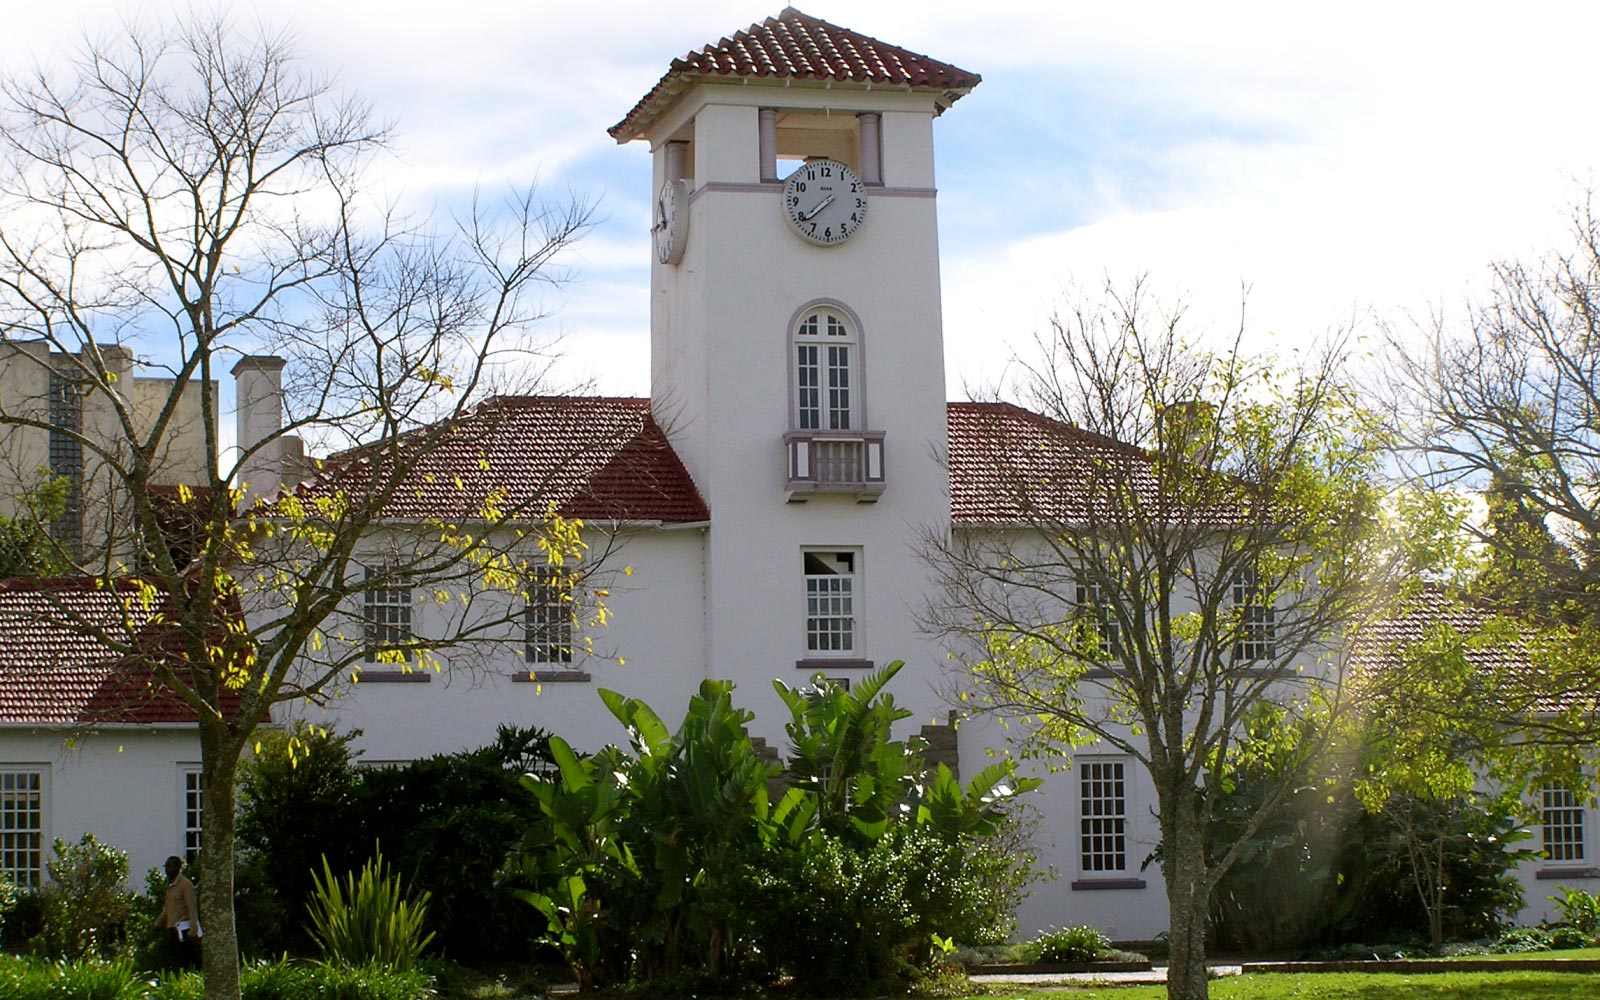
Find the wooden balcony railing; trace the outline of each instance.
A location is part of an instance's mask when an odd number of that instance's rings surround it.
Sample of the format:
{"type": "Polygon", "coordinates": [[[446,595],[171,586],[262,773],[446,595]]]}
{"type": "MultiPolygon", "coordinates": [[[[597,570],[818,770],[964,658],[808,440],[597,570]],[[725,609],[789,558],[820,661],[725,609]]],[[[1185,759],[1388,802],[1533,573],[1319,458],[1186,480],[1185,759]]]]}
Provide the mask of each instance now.
{"type": "Polygon", "coordinates": [[[875,502],[884,489],[883,432],[821,431],[790,431],[784,435],[788,458],[788,498],[790,502],[803,502],[816,494],[835,494],[852,495],[860,502],[875,502]]]}

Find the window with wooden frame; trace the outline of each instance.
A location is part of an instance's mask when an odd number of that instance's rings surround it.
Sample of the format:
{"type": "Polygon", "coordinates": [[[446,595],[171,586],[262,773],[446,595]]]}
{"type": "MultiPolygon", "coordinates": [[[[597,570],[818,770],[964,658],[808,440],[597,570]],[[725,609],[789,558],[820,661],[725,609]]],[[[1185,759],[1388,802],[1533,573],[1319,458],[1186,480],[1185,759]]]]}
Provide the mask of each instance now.
{"type": "Polygon", "coordinates": [[[1080,871],[1087,876],[1125,873],[1127,869],[1127,794],[1125,762],[1118,760],[1082,760],[1078,766],[1080,871]]]}
{"type": "Polygon", "coordinates": [[[413,591],[410,581],[402,578],[385,579],[388,572],[384,567],[369,567],[365,569],[367,586],[363,593],[364,662],[370,664],[393,661],[392,657],[383,656],[409,643],[413,637],[412,625],[413,591]]]}
{"type": "Polygon", "coordinates": [[[560,567],[544,566],[535,570],[528,583],[528,594],[523,616],[526,662],[534,664],[569,664],[573,662],[575,614],[571,574],[560,567]]]}
{"type": "Polygon", "coordinates": [[[22,889],[37,890],[42,886],[44,871],[45,772],[41,769],[24,768],[0,771],[0,873],[8,877],[13,884],[22,889]]]}
{"type": "Polygon", "coordinates": [[[853,549],[804,552],[805,618],[806,649],[809,656],[855,656],[859,647],[857,631],[857,570],[859,553],[853,549]]]}
{"type": "Polygon", "coordinates": [[[1109,660],[1116,656],[1121,646],[1122,632],[1121,623],[1104,590],[1091,583],[1077,585],[1075,601],[1080,619],[1092,624],[1095,631],[1098,659],[1109,660]]]}
{"type": "Polygon", "coordinates": [[[1585,812],[1582,803],[1570,788],[1550,785],[1540,790],[1542,848],[1547,859],[1554,862],[1581,862],[1586,860],[1585,841],[1585,812]]]}
{"type": "Polygon", "coordinates": [[[1235,576],[1232,585],[1232,600],[1237,615],[1233,648],[1233,659],[1237,662],[1250,662],[1274,659],[1276,652],[1276,612],[1254,571],[1244,571],[1235,576]]]}

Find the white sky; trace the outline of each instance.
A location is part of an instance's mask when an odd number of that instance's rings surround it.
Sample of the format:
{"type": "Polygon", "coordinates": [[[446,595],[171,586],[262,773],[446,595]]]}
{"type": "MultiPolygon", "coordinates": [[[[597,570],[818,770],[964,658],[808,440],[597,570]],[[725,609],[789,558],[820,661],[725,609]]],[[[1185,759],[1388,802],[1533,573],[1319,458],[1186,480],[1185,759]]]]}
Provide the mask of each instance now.
{"type": "MultiPolygon", "coordinates": [[[[993,382],[1014,350],[1024,351],[1065,287],[1148,272],[1156,289],[1189,299],[1193,316],[1224,331],[1236,323],[1240,284],[1250,285],[1250,323],[1259,341],[1287,351],[1335,327],[1458,306],[1495,258],[1532,255],[1561,241],[1567,208],[1600,166],[1592,46],[1600,31],[1600,3],[1012,3],[804,0],[806,12],[982,74],[984,82],[935,124],[950,395],[993,382]]],[[[679,55],[777,13],[784,1],[625,2],[285,0],[256,7],[231,3],[235,16],[298,28],[308,69],[330,72],[397,124],[397,154],[382,164],[384,187],[421,206],[458,206],[473,189],[538,178],[552,196],[573,190],[599,200],[602,222],[580,249],[581,280],[562,294],[552,328],[566,334],[562,380],[621,394],[648,394],[649,157],[641,144],[618,148],[606,133],[679,55]]],[[[55,58],[83,32],[115,31],[126,10],[158,15],[171,7],[72,0],[9,2],[0,39],[0,68],[55,58]]]]}

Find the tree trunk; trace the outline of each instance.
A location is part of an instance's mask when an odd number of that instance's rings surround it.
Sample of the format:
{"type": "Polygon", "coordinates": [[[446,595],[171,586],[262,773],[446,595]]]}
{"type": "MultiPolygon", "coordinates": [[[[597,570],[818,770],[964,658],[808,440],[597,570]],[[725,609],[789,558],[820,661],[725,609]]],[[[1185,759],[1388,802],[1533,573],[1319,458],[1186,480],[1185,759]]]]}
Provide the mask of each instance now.
{"type": "Polygon", "coordinates": [[[1167,977],[1168,1000],[1208,1000],[1205,941],[1207,928],[1210,890],[1203,821],[1199,813],[1198,796],[1191,792],[1166,796],[1161,821],[1164,844],[1163,874],[1169,902],[1169,965],[1167,977]]]}
{"type": "Polygon", "coordinates": [[[235,783],[242,744],[222,725],[201,724],[204,834],[199,904],[204,934],[202,941],[205,1000],[240,1000],[239,954],[234,909],[234,855],[235,783]]]}
{"type": "Polygon", "coordinates": [[[1436,956],[1443,950],[1443,917],[1446,893],[1448,888],[1444,869],[1445,863],[1445,849],[1443,833],[1435,844],[1436,854],[1432,865],[1431,904],[1429,911],[1429,917],[1432,951],[1436,956]]]}

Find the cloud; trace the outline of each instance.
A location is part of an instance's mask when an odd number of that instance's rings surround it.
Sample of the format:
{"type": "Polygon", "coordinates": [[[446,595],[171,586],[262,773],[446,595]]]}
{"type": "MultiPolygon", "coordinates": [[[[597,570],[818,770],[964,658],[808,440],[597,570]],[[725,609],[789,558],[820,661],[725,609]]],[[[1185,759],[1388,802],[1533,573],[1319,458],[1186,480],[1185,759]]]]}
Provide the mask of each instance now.
{"type": "MultiPolygon", "coordinates": [[[[1157,285],[1190,294],[1196,318],[1230,328],[1245,282],[1258,326],[1293,341],[1331,326],[1453,302],[1480,283],[1489,260],[1534,253],[1562,239],[1564,208],[1600,164],[1600,131],[1591,128],[1590,42],[1600,31],[1600,6],[1546,3],[1409,5],[1358,0],[1326,10],[1276,2],[1072,4],[1025,0],[983,9],[889,0],[849,5],[805,4],[809,12],[983,74],[986,81],[935,124],[951,386],[982,379],[999,365],[995,342],[1027,342],[1064,282],[1149,272],[1157,285]]],[[[582,342],[609,345],[583,363],[607,390],[641,392],[648,327],[648,158],[640,147],[618,149],[605,132],[656,82],[672,58],[777,11],[742,0],[671,6],[639,0],[593,5],[478,0],[460,5],[303,1],[260,6],[263,18],[297,25],[307,68],[331,72],[398,124],[396,150],[371,180],[421,210],[458,208],[472,191],[539,178],[547,194],[576,190],[602,198],[599,227],[582,249],[583,280],[566,291],[560,323],[582,342]]],[[[115,25],[119,3],[69,0],[11,11],[0,62],[15,66],[31,52],[46,58],[79,27],[115,25]]]]}

